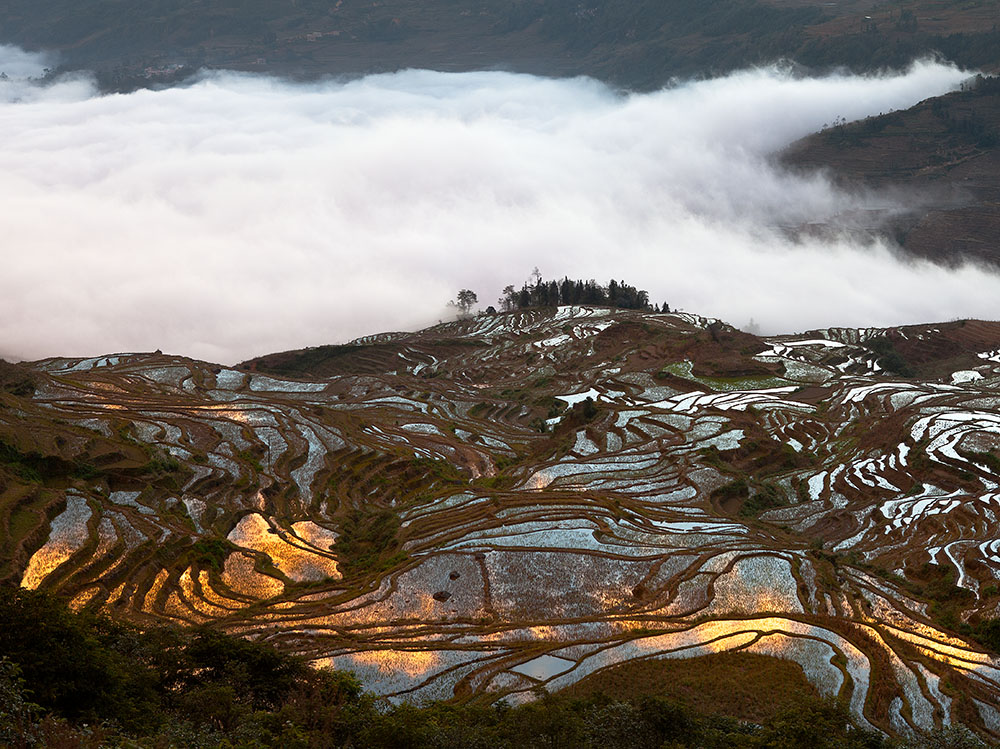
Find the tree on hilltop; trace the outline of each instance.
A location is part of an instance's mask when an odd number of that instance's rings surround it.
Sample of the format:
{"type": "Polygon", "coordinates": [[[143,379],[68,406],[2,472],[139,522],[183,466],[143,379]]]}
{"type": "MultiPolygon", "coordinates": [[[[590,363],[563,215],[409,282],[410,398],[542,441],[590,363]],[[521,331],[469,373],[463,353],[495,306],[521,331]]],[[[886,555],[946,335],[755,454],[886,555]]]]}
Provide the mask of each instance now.
{"type": "Polygon", "coordinates": [[[517,308],[517,292],[513,284],[506,286],[503,290],[503,295],[497,300],[502,312],[510,312],[517,308]]]}
{"type": "MultiPolygon", "coordinates": [[[[562,305],[586,305],[609,306],[617,308],[653,311],[655,307],[650,302],[648,293],[622,281],[612,279],[606,287],[593,280],[572,280],[566,277],[560,281],[545,281],[536,268],[518,291],[513,284],[506,286],[498,302],[501,309],[506,312],[531,307],[544,307],[562,305]]],[[[663,305],[668,311],[669,305],[663,305]]]]}
{"type": "Polygon", "coordinates": [[[455,308],[458,312],[459,316],[464,317],[468,317],[473,307],[478,301],[478,297],[476,293],[469,289],[461,289],[454,301],[449,302],[449,306],[455,308]]]}

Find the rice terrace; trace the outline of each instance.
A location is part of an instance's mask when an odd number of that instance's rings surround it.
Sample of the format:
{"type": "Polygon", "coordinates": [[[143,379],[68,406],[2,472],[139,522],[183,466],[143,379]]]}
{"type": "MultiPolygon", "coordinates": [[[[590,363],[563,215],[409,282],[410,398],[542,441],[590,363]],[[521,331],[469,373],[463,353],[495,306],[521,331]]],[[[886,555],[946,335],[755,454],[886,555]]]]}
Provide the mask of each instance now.
{"type": "Polygon", "coordinates": [[[858,723],[897,736],[960,722],[985,737],[1000,738],[1000,633],[991,625],[1000,603],[1000,470],[1000,324],[969,320],[883,329],[825,329],[797,336],[757,337],[695,315],[577,305],[524,309],[444,323],[415,333],[386,333],[350,343],[260,357],[232,368],[156,353],[38,361],[6,369],[0,421],[4,576],[137,625],[210,625],[356,675],[365,688],[396,702],[479,698],[516,704],[668,660],[745,653],[793,662],[820,696],[841,697],[858,723]]]}
{"type": "Polygon", "coordinates": [[[0,714],[0,749],[980,749],[1000,745],[1000,2],[985,0],[0,0],[0,714]],[[502,286],[534,266],[523,286],[502,286]]]}

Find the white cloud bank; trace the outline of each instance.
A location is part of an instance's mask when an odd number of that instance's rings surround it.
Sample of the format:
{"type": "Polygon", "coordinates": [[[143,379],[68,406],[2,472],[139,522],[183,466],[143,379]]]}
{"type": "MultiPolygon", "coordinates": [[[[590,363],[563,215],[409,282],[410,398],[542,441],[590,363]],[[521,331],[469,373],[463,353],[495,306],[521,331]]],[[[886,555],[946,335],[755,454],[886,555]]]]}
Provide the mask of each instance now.
{"type": "Polygon", "coordinates": [[[902,75],[800,79],[775,69],[755,70],[650,94],[623,96],[592,80],[554,80],[495,72],[458,74],[415,71],[303,86],[261,76],[210,74],[185,87],[100,97],[86,80],[66,79],[44,86],[25,80],[46,62],[0,47],[0,71],[17,57],[19,74],[0,84],[0,238],[0,355],[31,358],[157,348],[221,362],[435,322],[459,287],[473,288],[488,305],[507,283],[520,283],[535,264],[548,276],[621,277],[677,307],[743,324],[752,316],[768,333],[829,325],[870,325],[995,316],[1000,277],[968,266],[953,270],[897,260],[886,247],[834,239],[789,240],[779,227],[826,220],[855,204],[822,179],[785,176],[767,165],[767,155],[839,116],[852,119],[907,106],[955,87],[967,74],[942,64],[918,63],[902,75]]]}

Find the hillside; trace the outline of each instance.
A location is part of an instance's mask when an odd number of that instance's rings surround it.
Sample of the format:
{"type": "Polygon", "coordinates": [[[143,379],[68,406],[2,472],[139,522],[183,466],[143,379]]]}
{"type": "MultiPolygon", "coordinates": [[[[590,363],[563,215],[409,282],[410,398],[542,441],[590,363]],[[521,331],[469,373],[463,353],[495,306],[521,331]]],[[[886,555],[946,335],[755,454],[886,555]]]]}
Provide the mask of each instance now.
{"type": "Polygon", "coordinates": [[[905,66],[914,58],[937,51],[964,67],[996,70],[1000,64],[1000,47],[995,4],[986,0],[907,0],[887,5],[868,0],[818,4],[785,0],[640,1],[600,0],[585,4],[563,0],[515,0],[498,4],[481,0],[426,0],[418,4],[401,0],[276,3],[266,0],[162,0],[142,3],[131,0],[55,0],[42,4],[28,0],[0,0],[0,41],[34,49],[58,50],[66,67],[96,69],[107,87],[126,88],[172,78],[177,66],[234,68],[299,76],[348,75],[413,67],[453,70],[500,68],[545,75],[589,75],[629,87],[657,88],[673,78],[719,73],[785,57],[820,70],[841,65],[862,71],[905,66]]]}
{"type": "Polygon", "coordinates": [[[762,339],[694,315],[562,307],[483,316],[411,333],[389,333],[337,346],[274,354],[231,369],[159,353],[43,360],[9,373],[0,392],[0,512],[9,530],[0,553],[0,576],[137,624],[205,624],[357,673],[365,687],[398,700],[482,696],[516,703],[592,679],[619,680],[655,661],[730,652],[796,661],[819,694],[843,696],[859,722],[896,734],[956,721],[1000,739],[1000,658],[997,518],[1000,484],[1000,323],[966,321],[885,329],[833,329],[762,339]]]}
{"type": "Polygon", "coordinates": [[[909,210],[882,228],[912,253],[950,263],[966,257],[995,264],[1000,262],[1000,78],[982,78],[963,90],[922,102],[911,109],[870,118],[859,122],[836,125],[790,146],[782,156],[785,164],[797,168],[829,170],[843,187],[856,190],[874,188],[909,205],[909,210]]]}

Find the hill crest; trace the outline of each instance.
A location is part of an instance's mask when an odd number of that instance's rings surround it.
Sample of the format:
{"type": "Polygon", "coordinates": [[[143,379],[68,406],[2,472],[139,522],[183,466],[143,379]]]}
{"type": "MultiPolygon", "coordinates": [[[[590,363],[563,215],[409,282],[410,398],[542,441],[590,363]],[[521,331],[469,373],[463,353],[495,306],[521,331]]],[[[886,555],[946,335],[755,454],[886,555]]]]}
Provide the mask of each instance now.
{"type": "Polygon", "coordinates": [[[636,658],[690,657],[731,650],[794,659],[821,694],[843,695],[858,719],[892,733],[933,728],[945,715],[994,737],[994,707],[1000,700],[1000,663],[988,625],[1000,605],[993,526],[1000,480],[1000,324],[976,321],[882,329],[833,329],[797,336],[757,337],[694,315],[567,307],[482,316],[411,333],[362,339],[344,350],[293,352],[232,369],[159,354],[36,362],[33,396],[0,393],[0,510],[11,531],[2,548],[3,577],[139,623],[207,624],[356,672],[367,687],[396,700],[483,696],[519,702],[636,658]],[[911,367],[913,377],[887,371],[887,365],[911,367]]]}

